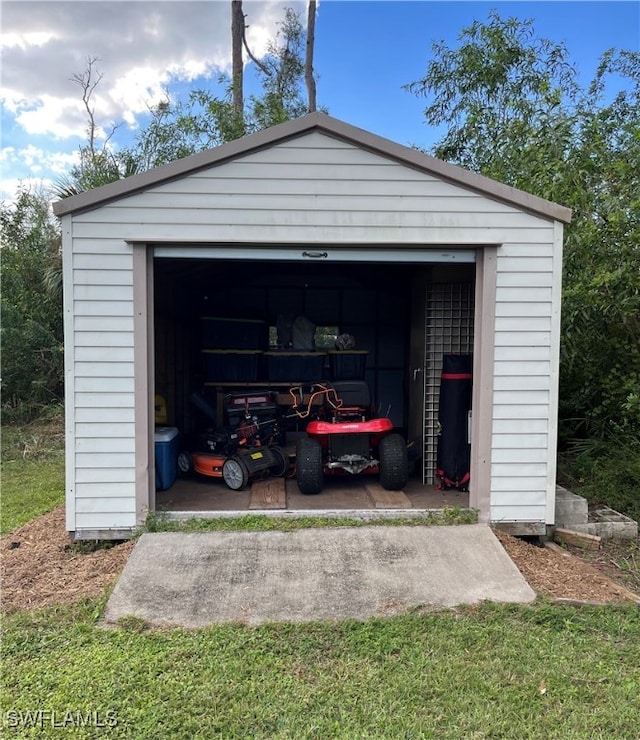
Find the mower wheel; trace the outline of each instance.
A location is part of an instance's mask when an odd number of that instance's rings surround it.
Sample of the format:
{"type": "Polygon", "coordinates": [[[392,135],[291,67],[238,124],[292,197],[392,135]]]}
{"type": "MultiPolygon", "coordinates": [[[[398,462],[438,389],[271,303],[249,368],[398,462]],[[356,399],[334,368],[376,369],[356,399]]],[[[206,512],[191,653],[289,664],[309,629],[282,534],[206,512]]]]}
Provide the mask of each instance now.
{"type": "Polygon", "coordinates": [[[186,451],[182,451],[178,454],[177,461],[178,472],[183,475],[188,475],[192,473],[194,469],[194,465],[192,455],[186,451]]]}
{"type": "Polygon", "coordinates": [[[301,493],[307,495],[312,495],[319,494],[322,490],[324,481],[323,468],[322,449],[319,442],[308,437],[298,439],[296,446],[296,473],[297,483],[301,493]]]}
{"type": "Polygon", "coordinates": [[[380,482],[383,488],[387,490],[399,490],[405,487],[408,479],[408,469],[407,448],[404,439],[398,434],[391,434],[381,440],[379,446],[380,470],[380,482]]]}
{"type": "Polygon", "coordinates": [[[289,470],[289,460],[285,451],[279,445],[270,445],[269,449],[272,454],[274,459],[274,463],[270,468],[271,474],[276,477],[284,477],[289,470]]]}
{"type": "Polygon", "coordinates": [[[241,490],[247,485],[249,478],[249,473],[246,465],[240,457],[236,456],[232,456],[225,460],[222,469],[223,478],[227,486],[233,490],[241,490]]]}

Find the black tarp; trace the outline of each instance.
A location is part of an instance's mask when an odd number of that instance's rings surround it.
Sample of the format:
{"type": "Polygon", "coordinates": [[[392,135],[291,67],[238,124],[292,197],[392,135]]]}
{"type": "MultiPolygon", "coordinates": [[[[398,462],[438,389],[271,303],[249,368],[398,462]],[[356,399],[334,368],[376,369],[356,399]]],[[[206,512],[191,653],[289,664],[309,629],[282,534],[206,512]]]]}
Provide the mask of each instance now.
{"type": "Polygon", "coordinates": [[[471,354],[444,354],[443,358],[438,419],[440,429],[437,450],[437,467],[436,474],[439,481],[439,488],[468,491],[470,476],[470,451],[468,422],[471,405],[472,375],[473,359],[471,354]]]}

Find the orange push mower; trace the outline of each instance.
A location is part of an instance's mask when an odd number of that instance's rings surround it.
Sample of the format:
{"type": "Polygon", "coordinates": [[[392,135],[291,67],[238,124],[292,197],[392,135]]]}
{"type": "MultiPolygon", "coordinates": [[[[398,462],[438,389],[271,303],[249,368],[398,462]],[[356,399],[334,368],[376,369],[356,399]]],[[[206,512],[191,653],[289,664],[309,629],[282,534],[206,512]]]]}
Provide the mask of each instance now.
{"type": "MultiPolygon", "coordinates": [[[[240,395],[231,394],[227,400],[227,411],[230,416],[240,416],[239,423],[200,435],[193,442],[189,451],[183,450],[178,455],[178,470],[183,475],[194,473],[204,476],[222,479],[231,490],[242,490],[251,478],[261,475],[285,476],[289,470],[289,460],[285,452],[276,442],[280,433],[277,418],[269,418],[259,422],[258,412],[270,407],[272,399],[268,393],[249,393],[240,395]]],[[[189,400],[215,423],[216,417],[214,409],[198,394],[193,393],[189,400]]]]}
{"type": "Polygon", "coordinates": [[[400,490],[406,485],[408,477],[408,463],[407,446],[401,435],[395,433],[392,421],[388,418],[370,418],[371,402],[368,384],[363,381],[345,381],[332,384],[322,383],[312,384],[305,393],[303,385],[290,389],[292,400],[292,411],[300,420],[310,417],[319,401],[322,407],[316,418],[307,423],[306,436],[298,440],[296,446],[296,475],[298,487],[303,494],[319,494],[323,488],[325,475],[345,473],[354,474],[379,474],[380,483],[387,490],[400,490]]]}

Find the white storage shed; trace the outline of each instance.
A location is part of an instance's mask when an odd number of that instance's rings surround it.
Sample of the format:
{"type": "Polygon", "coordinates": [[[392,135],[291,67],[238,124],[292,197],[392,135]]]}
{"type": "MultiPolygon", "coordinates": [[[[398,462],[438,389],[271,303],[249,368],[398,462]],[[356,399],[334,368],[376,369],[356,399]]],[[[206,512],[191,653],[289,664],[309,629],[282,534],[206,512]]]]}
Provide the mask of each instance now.
{"type": "Polygon", "coordinates": [[[77,539],[130,537],[155,508],[154,397],[160,391],[167,401],[171,425],[189,431],[189,393],[199,381],[192,344],[199,316],[254,316],[273,328],[279,315],[306,314],[315,324],[353,333],[369,354],[367,376],[380,407],[416,447],[420,475],[426,485],[434,483],[439,382],[443,352],[473,353],[470,505],[478,510],[481,521],[501,524],[518,534],[541,534],[554,522],[563,226],[571,217],[568,209],[440,161],[322,114],[313,114],[54,204],[54,212],[61,218],[63,238],[66,401],[66,527],[77,539]]]}

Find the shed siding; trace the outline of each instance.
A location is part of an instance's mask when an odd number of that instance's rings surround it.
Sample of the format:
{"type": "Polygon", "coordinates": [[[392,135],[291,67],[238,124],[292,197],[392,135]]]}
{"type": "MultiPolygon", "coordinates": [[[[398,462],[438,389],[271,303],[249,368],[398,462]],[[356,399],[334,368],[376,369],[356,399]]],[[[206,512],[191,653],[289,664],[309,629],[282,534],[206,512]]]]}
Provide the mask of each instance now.
{"type": "Polygon", "coordinates": [[[537,241],[526,244],[512,239],[498,250],[497,270],[494,369],[494,397],[491,476],[492,480],[491,518],[493,522],[527,520],[546,521],[546,478],[551,457],[556,449],[549,450],[549,421],[551,396],[552,346],[552,292],[555,266],[553,256],[553,223],[548,223],[545,232],[545,246],[541,249],[537,241]]]}
{"type": "Polygon", "coordinates": [[[73,521],[67,523],[70,530],[128,529],[135,526],[134,336],[133,305],[132,248],[121,240],[100,232],[90,240],[76,239],[74,222],[73,255],[71,265],[73,281],[73,331],[67,336],[66,354],[71,356],[75,381],[73,391],[75,411],[72,424],[75,503],[73,521]]]}
{"type": "Polygon", "coordinates": [[[126,528],[135,526],[134,321],[133,247],[130,242],[188,243],[361,244],[448,246],[498,245],[497,269],[494,384],[495,402],[491,433],[493,449],[491,520],[545,520],[545,494],[552,450],[546,458],[553,358],[551,350],[555,260],[553,222],[318,132],[312,133],[152,188],[72,216],[73,257],[64,267],[72,271],[73,330],[67,338],[68,366],[75,376],[71,387],[76,414],[72,424],[76,510],[69,509],[68,529],[126,528]]]}

